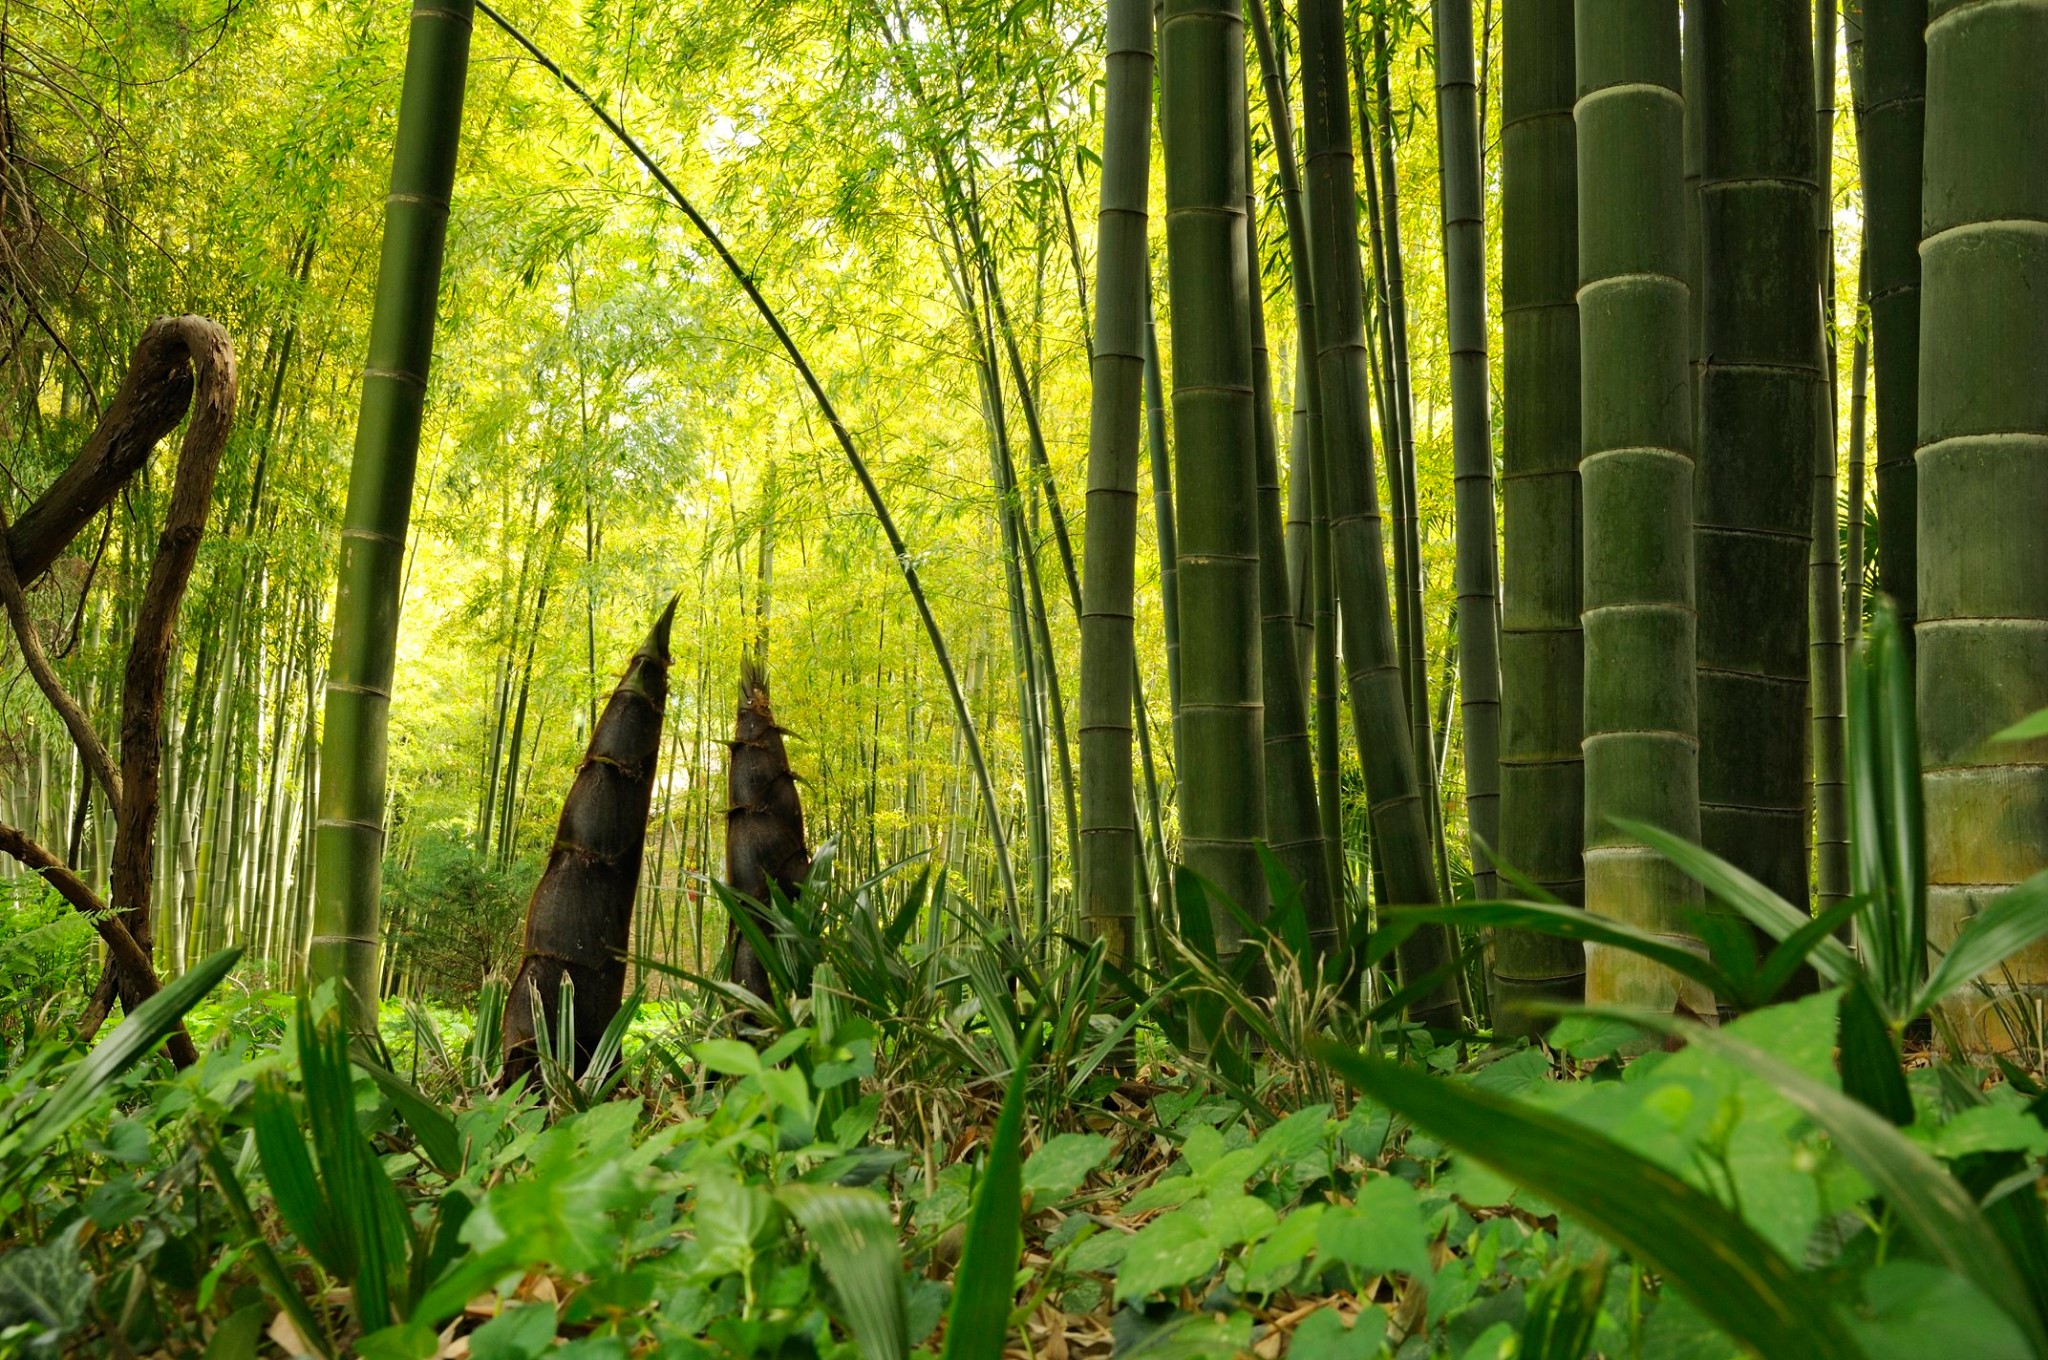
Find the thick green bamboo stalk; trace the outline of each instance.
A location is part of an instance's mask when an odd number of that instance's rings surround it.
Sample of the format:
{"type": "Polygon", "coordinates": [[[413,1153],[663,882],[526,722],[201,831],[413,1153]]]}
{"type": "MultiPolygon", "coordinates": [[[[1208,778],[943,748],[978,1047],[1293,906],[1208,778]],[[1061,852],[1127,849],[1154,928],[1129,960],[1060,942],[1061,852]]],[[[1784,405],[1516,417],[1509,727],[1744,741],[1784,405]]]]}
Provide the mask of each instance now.
{"type": "MultiPolygon", "coordinates": [[[[1333,551],[1354,730],[1364,769],[1373,827],[1374,863],[1395,903],[1420,904],[1438,900],[1427,809],[1408,722],[1394,640],[1375,485],[1367,387],[1363,283],[1358,245],[1358,222],[1342,0],[1303,0],[1300,11],[1306,180],[1333,551]]],[[[1404,975],[1417,981],[1441,967],[1449,957],[1448,936],[1431,930],[1411,936],[1398,955],[1404,975]]],[[[1413,1010],[1425,1022],[1454,1023],[1460,1015],[1456,990],[1448,978],[1413,1010]]]]}
{"type": "MultiPolygon", "coordinates": [[[[1250,298],[1255,457],[1262,627],[1262,677],[1267,837],[1270,849],[1300,887],[1304,918],[1320,946],[1327,949],[1335,937],[1336,917],[1330,892],[1305,694],[1294,643],[1295,616],[1289,589],[1282,518],[1276,429],[1273,421],[1270,364],[1265,325],[1255,194],[1247,193],[1245,223],[1247,256],[1252,272],[1250,298]]],[[[1247,184],[1253,178],[1247,148],[1247,184]]]]}
{"type": "Polygon", "coordinates": [[[1111,0],[1108,13],[1107,93],[1097,238],[1090,433],[1080,634],[1080,746],[1081,858],[1078,880],[1083,915],[1093,936],[1104,939],[1109,960],[1123,968],[1132,957],[1137,911],[1134,874],[1139,834],[1133,783],[1134,611],[1139,429],[1146,368],[1147,238],[1153,62],[1151,5],[1145,0],[1111,0]]]}
{"type": "MultiPolygon", "coordinates": [[[[1927,30],[1926,139],[1919,407],[1920,473],[1918,714],[1924,775],[1930,941],[1939,949],[2002,888],[2048,868],[2048,740],[1988,742],[1993,733],[2048,706],[2048,570],[2044,570],[2044,528],[2048,522],[2048,229],[2048,0],[1931,0],[1927,30]]],[[[2048,988],[2048,947],[2036,944],[2005,963],[2023,995],[2006,1000],[2031,1011],[2048,988]]],[[[1973,997],[1962,1002],[1965,1042],[2005,1047],[2021,1036],[1973,997]]]]}
{"type": "Polygon", "coordinates": [[[1865,181],[1865,221],[1875,389],[1876,481],[1879,589],[1893,600],[1911,654],[1918,609],[1916,447],[1919,437],[1920,364],[1924,352],[1921,317],[1923,150],[1928,60],[1924,35],[1929,15],[1929,0],[1863,0],[1865,106],[1860,154],[1865,181]]]}
{"type": "MultiPolygon", "coordinates": [[[[1172,359],[1182,690],[1179,714],[1181,855],[1191,870],[1254,916],[1265,908],[1264,876],[1255,845],[1266,836],[1261,679],[1260,578],[1250,314],[1250,263],[1247,257],[1244,32],[1239,0],[1167,0],[1159,30],[1172,359]]],[[[1214,907],[1217,950],[1227,957],[1241,944],[1242,929],[1234,914],[1214,907]]]]}
{"type": "MultiPolygon", "coordinates": [[[[1691,417],[1678,3],[1674,0],[1575,0],[1582,408],[1583,612],[1585,659],[1586,907],[1696,948],[1681,911],[1700,900],[1688,877],[1614,825],[1616,816],[1644,820],[1691,840],[1699,835],[1693,578],[1691,417]]],[[[1714,1000],[1631,954],[1595,946],[1587,948],[1587,997],[1594,1002],[1668,1011],[1681,993],[1697,1012],[1714,1000]]],[[[1812,258],[1802,233],[1797,253],[1812,258]]]]}
{"type": "Polygon", "coordinates": [[[471,0],[415,0],[399,113],[392,179],[343,529],[321,751],[315,857],[314,923],[308,965],[314,980],[339,979],[352,1028],[373,1026],[378,998],[379,899],[384,835],[388,718],[399,619],[400,581],[432,346],[444,244],[459,138],[473,16],[471,0]]]}
{"type": "Polygon", "coordinates": [[[1836,303],[1833,221],[1833,175],[1837,25],[1835,0],[1818,0],[1810,37],[1815,104],[1816,254],[1821,296],[1820,350],[1823,376],[1815,384],[1815,454],[1811,484],[1811,532],[1808,591],[1814,867],[1818,909],[1825,911],[1849,893],[1846,790],[1846,696],[1842,572],[1837,515],[1837,420],[1836,303]]]}
{"type": "Polygon", "coordinates": [[[1471,0],[1434,0],[1435,46],[1443,248],[1452,408],[1460,696],[1465,758],[1465,797],[1475,892],[1481,900],[1496,896],[1496,875],[1489,855],[1499,842],[1500,686],[1498,588],[1486,286],[1487,265],[1471,0]]]}
{"type": "Polygon", "coordinates": [[[1812,528],[1817,417],[1823,413],[1817,256],[1812,32],[1807,8],[1765,0],[1710,0],[1688,11],[1700,49],[1701,218],[1704,332],[1695,492],[1700,823],[1704,845],[1797,904],[1808,894],[1807,749],[1808,650],[1807,571],[1812,528]]]}
{"type": "MultiPolygon", "coordinates": [[[[1583,903],[1583,636],[1580,624],[1580,373],[1572,0],[1522,0],[1504,8],[1501,100],[1504,588],[1500,652],[1503,688],[1500,852],[1505,862],[1565,902],[1583,903]]],[[[1492,991],[1496,1035],[1527,1033],[1533,1021],[1514,1006],[1523,999],[1575,1001],[1584,990],[1584,948],[1537,932],[1497,931],[1494,938],[1492,991]]]]}

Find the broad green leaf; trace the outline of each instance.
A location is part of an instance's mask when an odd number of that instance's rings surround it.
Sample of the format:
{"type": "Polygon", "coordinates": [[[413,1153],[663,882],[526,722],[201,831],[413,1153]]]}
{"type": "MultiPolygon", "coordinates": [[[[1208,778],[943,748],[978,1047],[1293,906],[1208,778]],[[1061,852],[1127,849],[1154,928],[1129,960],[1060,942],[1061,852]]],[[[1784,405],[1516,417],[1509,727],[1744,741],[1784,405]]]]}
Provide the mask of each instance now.
{"type": "Polygon", "coordinates": [[[1117,1271],[1116,1298],[1119,1304],[1160,1292],[1177,1290],[1215,1271],[1222,1251],[1203,1216],[1190,1207],[1166,1213],[1142,1229],[1129,1243],[1117,1271]]]}
{"type": "Polygon", "coordinates": [[[1347,1265],[1363,1276],[1399,1272],[1426,1280],[1432,1272],[1420,1209],[1413,1188],[1401,1178],[1385,1174],[1367,1181],[1359,1190],[1352,1205],[1328,1208],[1322,1217],[1317,1238],[1318,1253],[1324,1260],[1347,1265]]]}
{"type": "Polygon", "coordinates": [[[1333,1109],[1329,1104],[1318,1104],[1295,1111],[1262,1132],[1255,1144],[1266,1166],[1285,1168],[1322,1146],[1327,1137],[1333,1109]]]}
{"type": "Polygon", "coordinates": [[[1244,1258],[1242,1293],[1266,1294],[1293,1284],[1316,1247],[1321,1219],[1328,1210],[1324,1204],[1311,1204],[1295,1209],[1280,1220],[1277,1227],[1255,1244],[1244,1258]]]}
{"type": "Polygon", "coordinates": [[[1371,1308],[1348,1320],[1336,1308],[1326,1308],[1313,1313],[1297,1325],[1290,1339],[1288,1354],[1289,1360],[1371,1360],[1380,1353],[1385,1331],[1386,1315],[1377,1308],[1371,1308]]]}
{"type": "Polygon", "coordinates": [[[83,1219],[75,1219],[68,1227],[41,1242],[17,1246],[0,1256],[0,1327],[26,1326],[34,1348],[53,1354],[59,1353],[54,1345],[82,1327],[88,1318],[95,1280],[79,1252],[80,1237],[88,1225],[83,1219]]]}
{"type": "Polygon", "coordinates": [[[2033,1360],[2037,1355],[2013,1320],[1963,1277],[1926,1262],[1899,1259],[1870,1270],[1862,1279],[1863,1304],[1853,1325],[1871,1360],[1924,1360],[1938,1356],[1987,1360],[2033,1360]]]}
{"type": "Polygon", "coordinates": [[[1921,1014],[1958,989],[2048,934],[2048,869],[2001,893],[1989,906],[1966,922],[1916,998],[1914,1014],[1921,1014]]]}
{"type": "Polygon", "coordinates": [[[777,1193],[812,1241],[864,1360],[902,1360],[909,1350],[905,1281],[896,1224],[887,1201],[869,1191],[842,1187],[795,1184],[783,1186],[777,1193]]]}
{"type": "Polygon", "coordinates": [[[711,1071],[727,1075],[745,1076],[758,1074],[762,1069],[761,1055],[751,1046],[737,1040],[721,1039],[708,1039],[692,1045],[690,1051],[695,1058],[711,1071]]]}
{"type": "Polygon", "coordinates": [[[1258,1241],[1273,1230],[1279,1220],[1275,1210],[1263,1200],[1243,1193],[1229,1193],[1210,1198],[1183,1211],[1200,1215],[1212,1239],[1220,1250],[1258,1241]]]}
{"type": "Polygon", "coordinates": [[[272,1310],[259,1302],[239,1309],[221,1322],[208,1342],[202,1360],[257,1360],[264,1327],[272,1310]]]}
{"type": "Polygon", "coordinates": [[[553,1350],[557,1332],[557,1314],[553,1303],[515,1304],[477,1328],[469,1337],[469,1360],[535,1360],[553,1350]]]}
{"type": "Polygon", "coordinates": [[[2017,1152],[2037,1157],[2048,1153],[2048,1131],[2022,1108],[2011,1104],[1985,1104],[1967,1109],[1932,1129],[1912,1128],[1907,1132],[1939,1158],[1950,1161],[1981,1152],[2017,1152]]]}
{"type": "Polygon", "coordinates": [[[1109,1137],[1096,1134],[1061,1133],[1046,1141],[1025,1160],[1022,1173],[1023,1189],[1036,1207],[1043,1207],[1072,1194],[1109,1155],[1115,1145],[1109,1137]]]}
{"type": "Polygon", "coordinates": [[[2005,1309],[2043,1350],[2048,1352],[2048,1332],[2034,1313],[2028,1291],[2008,1252],[1968,1191],[1936,1161],[1880,1115],[1859,1102],[1800,1073],[1746,1041],[1718,1030],[1666,1017],[1639,1016],[1636,1022],[1657,1032],[1682,1036],[1694,1045],[1747,1067],[1829,1133],[1837,1150],[1870,1181],[1927,1250],[2005,1309]]]}
{"type": "Polygon", "coordinates": [[[8,1166],[0,1183],[8,1182],[25,1169],[28,1162],[62,1135],[95,1103],[109,1085],[175,1030],[185,1014],[202,999],[228,974],[243,953],[240,945],[210,955],[141,1004],[73,1069],[62,1085],[44,1102],[8,1155],[8,1166]]]}
{"type": "Polygon", "coordinates": [[[1558,1115],[1325,1043],[1319,1051],[1346,1079],[1429,1132],[1529,1188],[1621,1246],[1694,1302],[1709,1318],[1770,1360],[1849,1360],[1862,1354],[1816,1281],[1797,1270],[1755,1231],[1711,1196],[1604,1135],[1558,1115]]]}

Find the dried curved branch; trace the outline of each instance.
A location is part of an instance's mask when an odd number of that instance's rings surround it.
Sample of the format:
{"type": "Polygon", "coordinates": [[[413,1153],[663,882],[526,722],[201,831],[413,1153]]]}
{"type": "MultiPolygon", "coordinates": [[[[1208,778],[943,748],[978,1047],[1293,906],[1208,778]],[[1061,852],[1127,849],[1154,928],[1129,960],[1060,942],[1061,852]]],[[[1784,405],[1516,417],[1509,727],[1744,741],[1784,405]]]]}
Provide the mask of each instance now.
{"type": "Polygon", "coordinates": [[[155,447],[185,416],[194,389],[190,323],[212,326],[197,317],[161,318],[147,329],[135,349],[126,378],[77,459],[28,507],[7,532],[6,547],[22,590],[31,586],[67,548],[93,516],[108,505],[145,462],[155,447]]]}
{"type": "MultiPolygon", "coordinates": [[[[121,975],[139,979],[135,1006],[160,990],[151,961],[119,916],[108,908],[73,871],[20,830],[0,822],[0,851],[16,859],[50,883],[64,899],[87,918],[106,943],[121,975]]],[[[167,1053],[180,1070],[197,1061],[197,1051],[181,1023],[167,1040],[167,1053]]]]}
{"type": "MultiPolygon", "coordinates": [[[[145,352],[173,368],[159,369],[161,385],[175,388],[180,372],[192,396],[190,416],[157,549],[138,612],[124,678],[120,730],[122,790],[113,852],[111,898],[146,955],[152,938],[149,901],[153,845],[157,820],[164,686],[180,606],[203,535],[216,472],[233,423],[237,396],[236,367],[231,341],[223,328],[199,316],[164,318],[151,325],[137,351],[139,368],[145,352]]],[[[122,1003],[130,1011],[142,1000],[141,979],[123,968],[122,1003]]],[[[116,407],[126,402],[134,376],[133,370],[116,407]]]]}

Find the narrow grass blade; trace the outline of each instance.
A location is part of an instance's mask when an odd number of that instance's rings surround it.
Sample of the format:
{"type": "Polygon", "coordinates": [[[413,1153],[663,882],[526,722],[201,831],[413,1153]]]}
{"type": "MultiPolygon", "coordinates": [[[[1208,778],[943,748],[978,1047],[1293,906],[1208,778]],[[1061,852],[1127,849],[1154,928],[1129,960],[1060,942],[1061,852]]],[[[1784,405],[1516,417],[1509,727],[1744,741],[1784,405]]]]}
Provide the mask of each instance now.
{"type": "Polygon", "coordinates": [[[2048,709],[2044,709],[1994,734],[1992,741],[2001,743],[2030,741],[2048,736],[2048,709]]]}
{"type": "Polygon", "coordinates": [[[209,1137],[203,1142],[204,1158],[229,1207],[230,1215],[246,1238],[257,1274],[302,1337],[325,1360],[333,1355],[329,1338],[304,1296],[300,1293],[257,1223],[232,1163],[209,1137]]]}
{"type": "Polygon", "coordinates": [[[1817,1280],[1795,1269],[1774,1247],[1712,1196],[1601,1133],[1564,1118],[1470,1086],[1323,1042],[1319,1054],[1353,1085],[1443,1141],[1528,1188],[1610,1239],[1663,1278],[1720,1328],[1768,1360],[1863,1360],[1863,1354],[1817,1280]]]}
{"type": "Polygon", "coordinates": [[[948,1315],[942,1360],[1001,1360],[1005,1350],[1020,1251],[1023,1200],[1021,1139],[1033,1043],[1027,1038],[1023,1058],[1015,1065],[967,1224],[966,1236],[948,1315]]]}
{"type": "Polygon", "coordinates": [[[896,1224],[886,1201],[869,1191],[840,1186],[797,1184],[783,1185],[776,1193],[818,1249],[819,1257],[864,1360],[903,1360],[909,1349],[905,1280],[896,1224]]]}
{"type": "Polygon", "coordinates": [[[1926,954],[1926,885],[1928,881],[1915,686],[1902,631],[1889,608],[1879,613],[1872,631],[1878,728],[1887,832],[1882,847],[1890,861],[1890,875],[1898,918],[1897,926],[1904,991],[1923,974],[1926,954]]]}
{"type": "Polygon", "coordinates": [[[1868,903],[1860,897],[1853,896],[1833,905],[1781,940],[1765,961],[1757,986],[1756,1005],[1764,1004],[1781,991],[1822,938],[1832,936],[1865,909],[1868,903]]]}

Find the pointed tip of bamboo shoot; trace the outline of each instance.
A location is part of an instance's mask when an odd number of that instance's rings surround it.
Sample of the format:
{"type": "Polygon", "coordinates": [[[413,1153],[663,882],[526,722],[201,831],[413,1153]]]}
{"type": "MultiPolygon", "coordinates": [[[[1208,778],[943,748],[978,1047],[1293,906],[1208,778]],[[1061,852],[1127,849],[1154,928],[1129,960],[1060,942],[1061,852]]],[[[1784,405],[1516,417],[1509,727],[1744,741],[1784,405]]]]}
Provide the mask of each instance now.
{"type": "Polygon", "coordinates": [[[679,591],[672,595],[665,608],[654,624],[644,650],[658,657],[666,664],[670,658],[670,639],[674,617],[681,593],[679,591]]]}
{"type": "Polygon", "coordinates": [[[765,716],[770,712],[768,700],[768,684],[762,659],[750,650],[742,657],[739,687],[741,707],[752,707],[765,716]]]}

